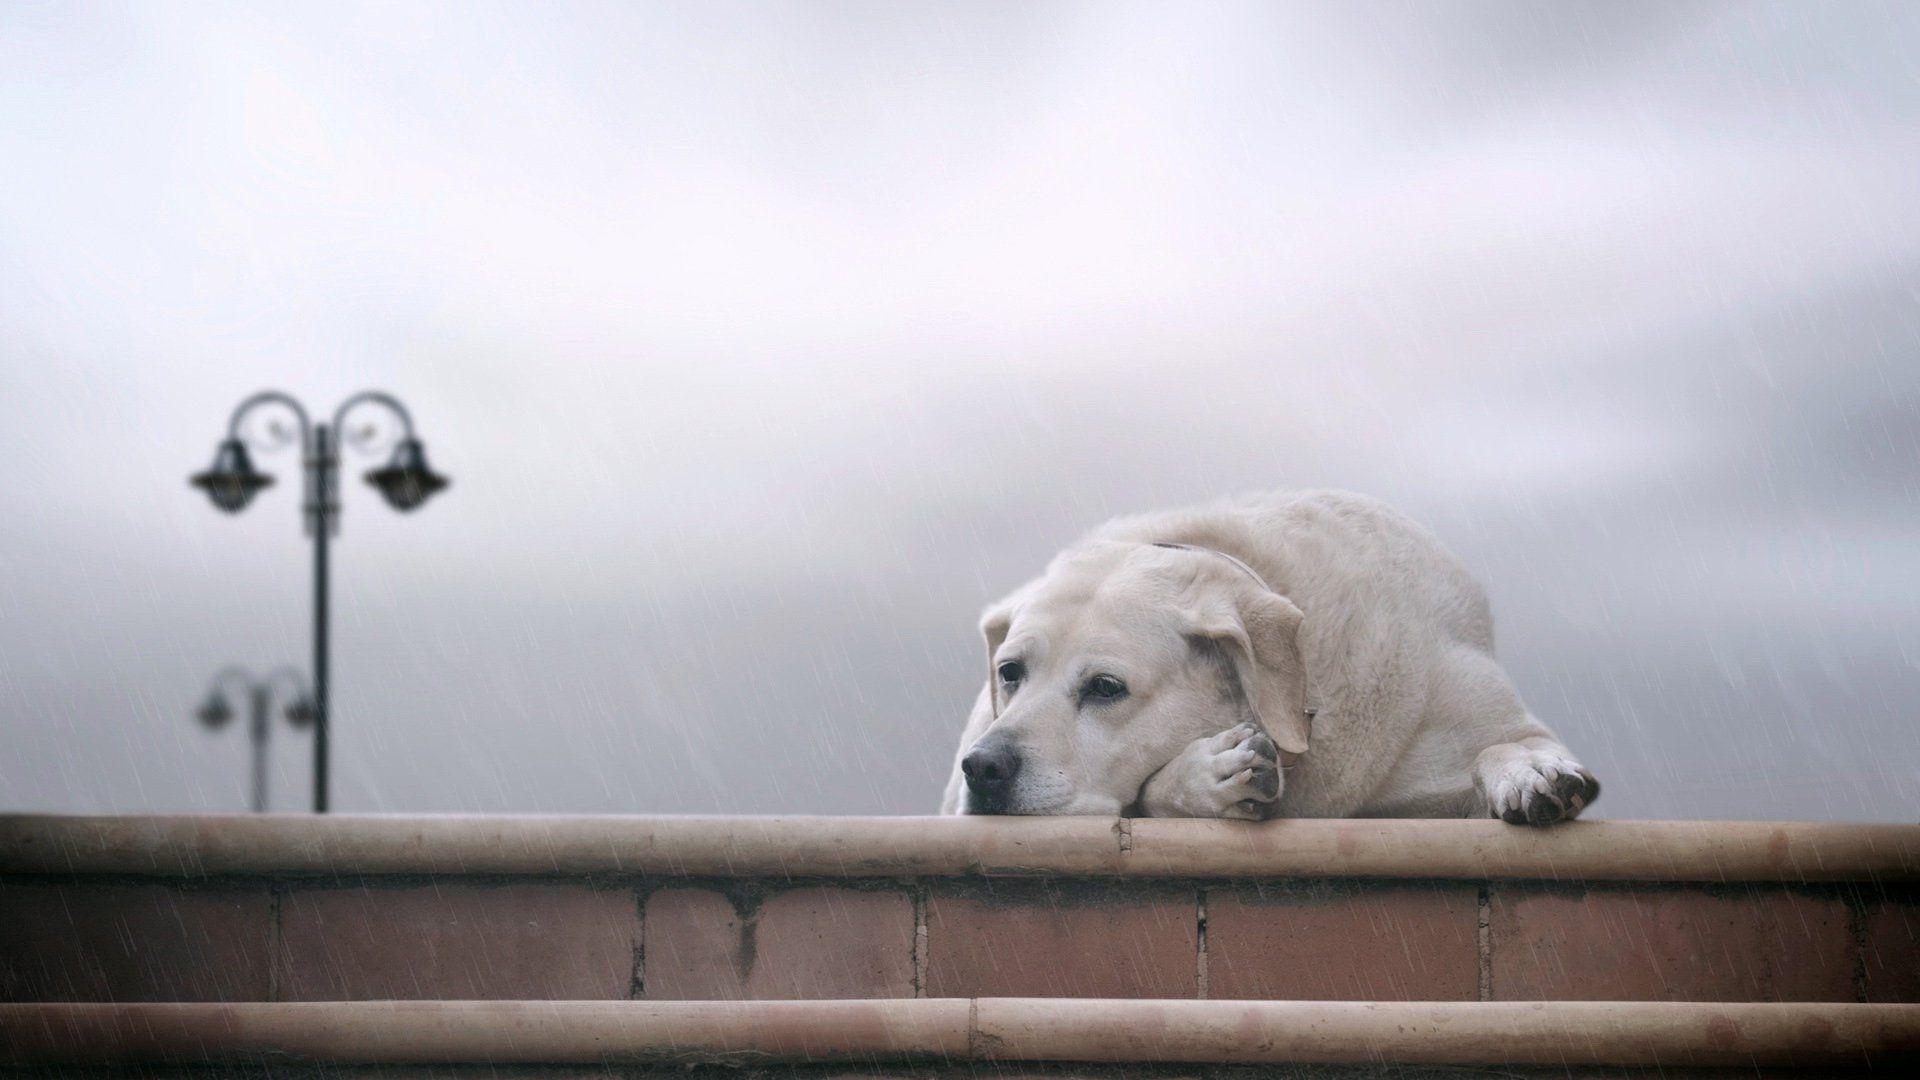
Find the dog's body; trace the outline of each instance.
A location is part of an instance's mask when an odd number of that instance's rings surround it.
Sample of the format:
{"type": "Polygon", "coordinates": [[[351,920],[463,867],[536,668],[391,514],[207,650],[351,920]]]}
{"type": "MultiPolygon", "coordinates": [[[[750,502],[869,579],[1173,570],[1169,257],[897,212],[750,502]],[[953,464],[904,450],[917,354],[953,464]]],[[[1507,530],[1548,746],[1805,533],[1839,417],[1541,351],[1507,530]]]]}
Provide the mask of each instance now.
{"type": "Polygon", "coordinates": [[[1375,500],[1339,492],[1284,492],[1222,505],[1117,519],[1058,556],[1043,575],[986,613],[989,675],[966,726],[942,810],[948,813],[1078,813],[1232,817],[1497,816],[1518,823],[1546,824],[1576,815],[1598,795],[1598,784],[1523,703],[1494,657],[1491,615],[1483,592],[1431,533],[1375,500]]]}

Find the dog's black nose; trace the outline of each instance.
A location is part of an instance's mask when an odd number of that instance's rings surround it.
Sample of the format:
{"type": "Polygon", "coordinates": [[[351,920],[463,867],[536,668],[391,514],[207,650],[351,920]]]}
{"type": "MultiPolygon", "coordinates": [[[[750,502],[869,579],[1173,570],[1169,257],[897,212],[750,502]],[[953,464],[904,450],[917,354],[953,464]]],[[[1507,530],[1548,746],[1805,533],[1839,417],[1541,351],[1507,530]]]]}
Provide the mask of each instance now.
{"type": "Polygon", "coordinates": [[[1022,761],[1018,750],[1009,743],[995,742],[976,745],[963,759],[961,765],[970,792],[978,802],[990,807],[1004,803],[1021,768],[1022,761]]]}

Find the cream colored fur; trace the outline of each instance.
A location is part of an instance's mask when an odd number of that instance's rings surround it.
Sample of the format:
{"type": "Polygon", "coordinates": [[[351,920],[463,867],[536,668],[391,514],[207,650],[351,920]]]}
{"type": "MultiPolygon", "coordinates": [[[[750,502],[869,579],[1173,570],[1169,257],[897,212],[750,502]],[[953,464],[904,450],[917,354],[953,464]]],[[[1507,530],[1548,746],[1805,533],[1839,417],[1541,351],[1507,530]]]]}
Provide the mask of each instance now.
{"type": "Polygon", "coordinates": [[[1522,701],[1494,656],[1492,620],[1484,593],[1430,532],[1372,498],[1339,492],[1284,492],[1206,507],[1117,519],[1058,556],[1041,576],[990,608],[983,619],[989,673],[963,734],[942,811],[1211,817],[1494,816],[1519,823],[1545,824],[1575,816],[1598,795],[1598,784],[1522,701]],[[974,764],[1018,756],[1015,779],[997,794],[984,778],[971,786],[962,764],[977,749],[974,764]],[[1093,695],[1098,674],[1118,679],[1126,692],[1115,701],[1093,695]],[[1024,665],[1024,678],[1004,685],[996,671],[1010,661],[1024,665]],[[1306,750],[1291,769],[1276,769],[1276,749],[1306,750]]]}

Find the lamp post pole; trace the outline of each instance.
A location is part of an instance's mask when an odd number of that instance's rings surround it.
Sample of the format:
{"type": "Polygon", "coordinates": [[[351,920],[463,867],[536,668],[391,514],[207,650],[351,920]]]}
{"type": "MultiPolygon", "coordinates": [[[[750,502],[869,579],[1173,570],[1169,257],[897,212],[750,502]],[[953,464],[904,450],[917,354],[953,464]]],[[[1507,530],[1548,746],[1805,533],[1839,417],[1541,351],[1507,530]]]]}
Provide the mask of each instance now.
{"type": "Polygon", "coordinates": [[[227,696],[229,683],[236,683],[249,704],[249,738],[251,753],[251,807],[254,813],[265,813],[268,807],[267,749],[271,728],[269,716],[275,691],[284,684],[289,693],[284,716],[296,728],[305,726],[315,718],[312,696],[303,685],[299,671],[285,666],[258,680],[244,667],[232,665],[217,673],[211,683],[207,697],[196,715],[210,729],[219,730],[232,718],[232,708],[227,696]]]}
{"type": "MultiPolygon", "coordinates": [[[[367,472],[366,478],[396,511],[412,511],[450,483],[446,478],[430,470],[407,409],[393,396],[373,390],[350,395],[334,412],[331,424],[313,424],[299,401],[280,391],[265,391],[241,401],[230,418],[227,437],[219,444],[213,466],[190,479],[223,512],[237,513],[274,479],[253,469],[241,424],[255,408],[277,406],[291,413],[297,421],[298,441],[304,457],[305,491],[303,510],[306,531],[313,541],[313,679],[312,712],[314,724],[313,803],[316,814],[328,812],[331,713],[329,655],[329,542],[339,525],[339,466],[341,435],[347,415],[362,405],[378,405],[398,420],[402,430],[387,466],[367,472]]],[[[273,449],[292,440],[283,434],[261,449],[273,449]]],[[[365,451],[371,432],[351,441],[365,451]]]]}
{"type": "Polygon", "coordinates": [[[329,811],[330,720],[330,694],[329,647],[330,630],[328,554],[329,532],[337,510],[332,487],[338,463],[327,424],[316,425],[308,452],[309,488],[309,530],[313,539],[312,666],[315,694],[314,812],[323,814],[329,811]]]}
{"type": "Polygon", "coordinates": [[[270,693],[265,686],[253,686],[249,692],[250,715],[249,737],[251,746],[252,784],[251,810],[255,813],[265,813],[268,805],[267,784],[267,743],[270,733],[267,713],[270,702],[270,693]]]}

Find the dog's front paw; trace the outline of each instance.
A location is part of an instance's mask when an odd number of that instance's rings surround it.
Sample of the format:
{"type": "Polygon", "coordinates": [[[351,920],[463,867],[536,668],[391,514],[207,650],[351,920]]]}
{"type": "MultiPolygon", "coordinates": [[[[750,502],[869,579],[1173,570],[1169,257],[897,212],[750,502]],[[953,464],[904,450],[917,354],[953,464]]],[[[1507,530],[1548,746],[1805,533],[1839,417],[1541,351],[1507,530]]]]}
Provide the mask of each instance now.
{"type": "Polygon", "coordinates": [[[1140,805],[1149,817],[1214,817],[1257,821],[1265,817],[1280,793],[1282,781],[1276,745],[1256,724],[1248,723],[1191,743],[1178,757],[1149,779],[1142,792],[1140,805]]]}
{"type": "Polygon", "coordinates": [[[1503,751],[1498,761],[1486,762],[1476,772],[1476,785],[1485,800],[1489,815],[1513,824],[1544,826],[1575,818],[1599,796],[1600,784],[1594,776],[1574,759],[1552,752],[1515,745],[1487,751],[1503,751]]]}

